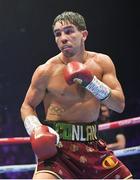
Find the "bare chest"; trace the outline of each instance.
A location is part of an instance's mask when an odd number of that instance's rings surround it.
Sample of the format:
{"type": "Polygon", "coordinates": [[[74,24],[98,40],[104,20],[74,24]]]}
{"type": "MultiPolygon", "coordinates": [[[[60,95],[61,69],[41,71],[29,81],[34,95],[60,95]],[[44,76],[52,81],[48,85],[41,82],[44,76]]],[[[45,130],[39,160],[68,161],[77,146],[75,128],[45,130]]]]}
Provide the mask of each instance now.
{"type": "MultiPolygon", "coordinates": [[[[80,85],[75,83],[72,85],[68,85],[65,80],[63,71],[65,67],[66,66],[58,66],[57,69],[56,67],[50,77],[47,88],[50,93],[57,98],[61,97],[61,101],[64,98],[67,102],[67,100],[71,101],[76,100],[86,100],[91,98],[92,96],[89,92],[85,90],[85,88],[80,85]]],[[[93,76],[96,75],[100,80],[101,78],[101,71],[99,66],[95,64],[89,64],[91,63],[87,64],[87,69],[89,69],[93,75],[93,76]]]]}
{"type": "Polygon", "coordinates": [[[62,72],[54,76],[52,76],[48,84],[48,90],[51,94],[57,98],[61,98],[61,101],[64,97],[65,100],[69,100],[71,101],[75,100],[79,100],[89,96],[87,92],[86,92],[84,88],[77,84],[74,84],[69,86],[66,82],[64,78],[63,74],[62,72]]]}

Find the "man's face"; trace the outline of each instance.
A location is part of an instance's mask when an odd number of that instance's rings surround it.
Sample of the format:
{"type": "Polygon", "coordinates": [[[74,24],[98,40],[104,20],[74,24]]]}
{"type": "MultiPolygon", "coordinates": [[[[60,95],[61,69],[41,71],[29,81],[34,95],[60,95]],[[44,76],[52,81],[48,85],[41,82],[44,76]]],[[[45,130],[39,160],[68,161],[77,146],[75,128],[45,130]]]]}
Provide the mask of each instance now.
{"type": "Polygon", "coordinates": [[[72,57],[78,53],[79,52],[80,52],[84,45],[84,41],[86,40],[87,35],[87,31],[79,31],[76,26],[67,22],[56,22],[54,28],[53,32],[54,30],[55,41],[60,51],[67,57],[72,57]]]}

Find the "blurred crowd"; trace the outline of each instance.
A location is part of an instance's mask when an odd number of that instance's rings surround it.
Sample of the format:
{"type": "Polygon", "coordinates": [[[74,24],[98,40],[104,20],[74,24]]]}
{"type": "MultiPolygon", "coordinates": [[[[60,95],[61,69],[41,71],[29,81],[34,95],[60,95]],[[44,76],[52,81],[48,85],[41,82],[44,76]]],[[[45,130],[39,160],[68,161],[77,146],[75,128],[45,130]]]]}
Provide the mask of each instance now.
{"type": "MultiPolygon", "coordinates": [[[[4,145],[0,145],[0,166],[15,165],[23,165],[24,167],[24,164],[35,164],[35,157],[30,144],[8,144],[4,145]]],[[[24,128],[22,121],[21,122],[19,114],[18,112],[14,113],[12,113],[5,107],[4,109],[5,113],[1,113],[0,120],[0,136],[1,138],[18,137],[27,137],[27,134],[24,128]]],[[[5,168],[5,173],[0,173],[0,179],[31,179],[33,174],[33,171],[21,172],[20,171],[15,173],[16,172],[8,172],[5,168]]]]}
{"type": "MultiPolygon", "coordinates": [[[[0,166],[15,165],[19,165],[30,164],[35,163],[34,158],[34,156],[32,152],[31,148],[29,144],[21,144],[19,145],[1,145],[0,148],[0,166]]],[[[31,179],[32,177],[33,171],[21,172],[8,172],[5,168],[5,173],[0,174],[0,179],[31,179]]]]}

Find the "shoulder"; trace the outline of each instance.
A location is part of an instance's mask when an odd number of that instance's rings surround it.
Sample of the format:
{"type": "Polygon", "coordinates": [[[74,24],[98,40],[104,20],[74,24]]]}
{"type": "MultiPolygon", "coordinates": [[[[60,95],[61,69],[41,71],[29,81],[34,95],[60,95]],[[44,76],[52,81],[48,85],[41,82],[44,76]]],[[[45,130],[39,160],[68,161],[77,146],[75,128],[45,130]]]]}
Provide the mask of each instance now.
{"type": "Polygon", "coordinates": [[[97,52],[95,52],[87,51],[88,55],[88,57],[92,58],[96,61],[101,62],[99,61],[105,62],[103,61],[108,62],[112,62],[112,61],[109,55],[97,52]]]}
{"type": "Polygon", "coordinates": [[[47,60],[46,63],[43,64],[47,66],[45,67],[49,67],[54,65],[59,64],[59,60],[60,54],[57,54],[57,55],[47,60]]]}
{"type": "Polygon", "coordinates": [[[94,60],[95,61],[98,63],[103,63],[110,64],[111,63],[112,65],[113,62],[109,55],[101,53],[96,52],[92,52],[88,51],[88,53],[91,59],[92,57],[94,60]]]}
{"type": "Polygon", "coordinates": [[[55,56],[47,60],[45,63],[38,66],[35,71],[35,74],[37,74],[41,76],[45,75],[45,77],[47,73],[48,75],[52,70],[54,67],[55,66],[59,63],[58,55],[55,56]]]}
{"type": "Polygon", "coordinates": [[[109,55],[101,53],[93,52],[94,58],[93,58],[95,62],[99,65],[100,65],[100,68],[101,66],[104,71],[106,70],[108,71],[112,70],[110,71],[115,70],[115,67],[113,62],[109,55]]]}
{"type": "Polygon", "coordinates": [[[32,82],[36,82],[47,81],[47,80],[49,77],[51,73],[52,69],[52,68],[56,62],[56,58],[54,57],[49,59],[45,62],[45,63],[38,66],[35,70],[32,76],[32,82]]]}
{"type": "Polygon", "coordinates": [[[116,74],[116,71],[115,66],[111,58],[106,54],[96,52],[92,52],[88,51],[88,58],[89,56],[88,61],[93,64],[95,65],[93,66],[97,65],[99,67],[103,74],[111,73],[116,74]]]}

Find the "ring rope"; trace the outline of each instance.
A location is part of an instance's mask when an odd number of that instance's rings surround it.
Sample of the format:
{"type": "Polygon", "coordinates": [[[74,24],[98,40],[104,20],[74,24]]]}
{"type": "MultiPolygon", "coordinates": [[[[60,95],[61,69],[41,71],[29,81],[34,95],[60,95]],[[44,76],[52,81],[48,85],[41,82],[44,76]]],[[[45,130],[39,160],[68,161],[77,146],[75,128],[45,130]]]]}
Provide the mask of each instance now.
{"type": "Polygon", "coordinates": [[[19,144],[30,143],[30,137],[14,137],[12,138],[0,138],[0,145],[9,144],[19,144]]]}
{"type": "MultiPolygon", "coordinates": [[[[34,171],[36,167],[36,164],[26,164],[22,165],[12,165],[0,166],[0,175],[1,173],[10,172],[21,172],[34,171]]],[[[140,154],[140,146],[136,146],[134,147],[126,148],[121,150],[117,150],[113,151],[114,153],[117,157],[121,157],[133,155],[140,154]]]]}
{"type": "MultiPolygon", "coordinates": [[[[113,122],[107,123],[106,123],[99,125],[99,131],[107,130],[108,129],[112,129],[124,127],[130,126],[138,124],[140,124],[140,117],[134,117],[136,118],[131,118],[123,120],[113,122]]],[[[14,137],[12,138],[0,138],[0,145],[9,144],[19,144],[30,143],[30,137],[14,137]]]]}
{"type": "Polygon", "coordinates": [[[12,165],[0,166],[0,174],[4,173],[7,172],[5,173],[10,172],[21,172],[34,171],[36,167],[36,164],[26,164],[22,165],[12,165]]]}
{"type": "Polygon", "coordinates": [[[135,147],[124,148],[126,149],[115,150],[113,151],[116,156],[119,157],[123,157],[133,155],[140,154],[140,146],[133,146],[135,147]]]}
{"type": "Polygon", "coordinates": [[[99,131],[110,129],[112,129],[124,127],[130,126],[138,124],[140,124],[140,117],[136,117],[134,118],[130,118],[118,121],[110,122],[111,123],[106,123],[99,125],[99,131]]]}

